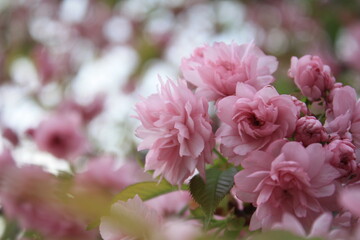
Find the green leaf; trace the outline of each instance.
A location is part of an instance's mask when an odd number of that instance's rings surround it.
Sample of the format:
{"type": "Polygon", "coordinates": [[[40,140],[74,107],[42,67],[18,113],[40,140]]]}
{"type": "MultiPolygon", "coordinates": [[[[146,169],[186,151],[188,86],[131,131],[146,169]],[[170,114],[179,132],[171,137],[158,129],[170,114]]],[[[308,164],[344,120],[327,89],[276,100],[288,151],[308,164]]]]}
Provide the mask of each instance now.
{"type": "Polygon", "coordinates": [[[160,181],[162,182],[153,182],[153,181],[137,183],[129,186],[122,191],[114,197],[113,202],[122,201],[126,201],[129,199],[134,198],[136,194],[137,195],[144,201],[148,200],[150,199],[161,195],[167,193],[174,191],[181,190],[176,186],[174,186],[165,180],[160,181]]]}
{"type": "Polygon", "coordinates": [[[2,234],[0,239],[3,240],[7,240],[16,239],[16,237],[20,231],[20,229],[15,221],[9,221],[5,222],[5,218],[4,220],[5,228],[3,234],[2,234]]]}
{"type": "Polygon", "coordinates": [[[44,240],[44,237],[43,237],[38,233],[36,231],[28,230],[24,233],[23,237],[27,239],[36,240],[44,240]]]}
{"type": "Polygon", "coordinates": [[[99,219],[95,221],[90,223],[87,225],[86,230],[88,231],[98,228],[100,224],[100,219],[99,219]]]}
{"type": "MultiPolygon", "coordinates": [[[[130,185],[123,190],[112,198],[112,203],[120,201],[126,201],[133,198],[137,195],[144,201],[148,200],[161,195],[171,192],[181,190],[187,190],[187,186],[183,185],[181,188],[172,185],[165,180],[158,182],[150,181],[146,182],[142,182],[130,185]]],[[[88,231],[89,230],[93,229],[99,226],[99,220],[90,223],[87,227],[88,231]]]]}
{"type": "Polygon", "coordinates": [[[201,207],[205,215],[205,227],[208,227],[213,214],[216,208],[220,202],[228,193],[232,187],[234,183],[234,176],[238,171],[234,168],[230,168],[224,171],[222,171],[216,168],[206,169],[206,184],[199,174],[192,178],[190,182],[190,190],[191,194],[194,199],[201,207]]]}

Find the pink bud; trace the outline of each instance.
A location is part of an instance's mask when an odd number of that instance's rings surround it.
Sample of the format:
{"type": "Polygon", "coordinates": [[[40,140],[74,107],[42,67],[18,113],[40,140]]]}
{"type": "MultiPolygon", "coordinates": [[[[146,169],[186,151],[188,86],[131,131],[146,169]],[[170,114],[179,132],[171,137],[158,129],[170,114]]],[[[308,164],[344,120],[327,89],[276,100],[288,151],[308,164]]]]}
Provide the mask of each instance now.
{"type": "Polygon", "coordinates": [[[309,111],[305,103],[297,99],[296,97],[292,96],[291,97],[294,103],[298,110],[298,117],[302,116],[301,115],[301,114],[306,115],[307,115],[309,111]]]}
{"type": "Polygon", "coordinates": [[[313,143],[319,143],[323,141],[326,141],[327,137],[325,130],[322,125],[321,122],[314,117],[312,116],[306,116],[297,120],[296,126],[295,137],[296,140],[301,142],[306,146],[307,146],[313,143]]]}
{"type": "Polygon", "coordinates": [[[340,171],[343,175],[344,176],[349,176],[356,171],[358,165],[356,161],[355,146],[347,139],[343,139],[345,140],[335,140],[329,143],[326,147],[330,152],[331,154],[331,158],[330,156],[329,162],[340,171]]]}
{"type": "Polygon", "coordinates": [[[326,91],[332,89],[335,81],[335,78],[332,76],[330,68],[328,65],[324,65],[320,57],[316,56],[307,55],[300,58],[294,57],[291,58],[291,66],[288,73],[289,76],[294,79],[296,85],[301,91],[304,96],[308,97],[310,101],[318,100],[322,97],[326,96],[326,91]]]}

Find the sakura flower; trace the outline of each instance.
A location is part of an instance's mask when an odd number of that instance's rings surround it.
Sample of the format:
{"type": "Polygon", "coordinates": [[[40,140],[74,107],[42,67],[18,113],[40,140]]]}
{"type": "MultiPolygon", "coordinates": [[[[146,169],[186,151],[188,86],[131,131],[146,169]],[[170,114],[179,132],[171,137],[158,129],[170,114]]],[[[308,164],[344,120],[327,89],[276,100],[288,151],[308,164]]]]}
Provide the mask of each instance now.
{"type": "Polygon", "coordinates": [[[335,88],[331,91],[330,96],[330,106],[326,112],[326,118],[325,127],[328,133],[336,133],[345,137],[351,126],[352,119],[354,115],[356,103],[357,96],[355,91],[352,87],[348,86],[343,87],[335,88]]]}
{"type": "Polygon", "coordinates": [[[360,101],[358,100],[355,106],[355,109],[352,118],[351,124],[350,131],[354,145],[358,148],[360,148],[360,101]]]}
{"type": "Polygon", "coordinates": [[[12,129],[8,127],[4,127],[2,130],[2,136],[10,142],[13,146],[17,146],[19,143],[19,138],[16,132],[12,129]]]}
{"type": "Polygon", "coordinates": [[[45,85],[53,81],[59,80],[65,76],[70,70],[71,66],[69,59],[69,54],[56,54],[49,49],[44,47],[36,46],[33,51],[32,55],[33,55],[34,62],[38,73],[41,84],[45,85]]]}
{"type": "Polygon", "coordinates": [[[79,215],[86,216],[89,222],[93,222],[98,221],[98,219],[108,212],[108,208],[113,201],[113,197],[127,186],[131,184],[143,181],[151,181],[152,179],[150,175],[144,173],[143,169],[134,162],[130,162],[126,163],[120,167],[116,165],[116,159],[109,156],[103,156],[96,159],[92,159],[87,165],[85,170],[75,175],[73,179],[72,184],[68,184],[68,188],[67,192],[73,196],[72,201],[66,203],[79,215]]]}
{"type": "Polygon", "coordinates": [[[135,162],[130,161],[125,163],[121,166],[116,166],[117,162],[115,158],[108,156],[104,156],[91,160],[87,165],[84,171],[79,173],[75,176],[75,180],[77,184],[83,186],[87,188],[99,188],[110,193],[115,194],[119,192],[126,187],[131,184],[143,181],[150,181],[152,180],[151,176],[143,172],[143,169],[135,162]]]}
{"type": "Polygon", "coordinates": [[[331,90],[333,87],[335,80],[331,73],[330,66],[323,64],[322,60],[317,56],[306,55],[300,58],[294,57],[291,58],[291,66],[288,73],[290,77],[294,78],[295,84],[301,91],[304,96],[308,97],[311,101],[318,100],[322,97],[326,96],[326,91],[331,90]]]}
{"type": "Polygon", "coordinates": [[[168,193],[149,200],[144,203],[157,211],[157,213],[163,216],[173,215],[178,213],[183,210],[187,206],[191,199],[191,197],[188,191],[173,191],[175,192],[168,193]]]}
{"type": "Polygon", "coordinates": [[[306,146],[307,146],[313,143],[319,143],[327,140],[327,135],[320,121],[315,118],[316,117],[310,116],[306,116],[297,120],[296,124],[295,139],[300,142],[301,142],[306,146]]]}
{"type": "Polygon", "coordinates": [[[189,58],[182,61],[181,70],[185,79],[198,87],[197,91],[201,96],[205,96],[210,100],[217,100],[226,96],[234,95],[236,90],[236,85],[240,82],[248,84],[258,90],[274,81],[272,74],[277,70],[278,63],[275,57],[265,55],[258,47],[253,44],[249,44],[237,45],[236,43],[226,44],[222,42],[218,42],[211,46],[207,45],[201,48],[196,49],[193,55],[189,58]]]}
{"type": "Polygon", "coordinates": [[[251,86],[243,83],[238,83],[236,91],[236,96],[232,96],[226,97],[219,101],[217,105],[218,110],[217,114],[223,124],[216,133],[221,143],[221,152],[228,157],[230,161],[238,165],[242,159],[249,153],[255,150],[263,149],[274,140],[292,136],[295,129],[298,111],[291,97],[287,95],[279,95],[273,86],[268,86],[258,91],[251,86]]]}
{"type": "Polygon", "coordinates": [[[4,151],[0,154],[0,178],[4,177],[3,176],[7,171],[7,169],[9,169],[16,166],[16,165],[10,150],[6,148],[6,149],[2,150],[4,151]]]}
{"type": "Polygon", "coordinates": [[[88,144],[84,135],[81,129],[81,124],[80,119],[75,115],[70,114],[66,115],[54,115],[40,123],[40,124],[34,133],[34,139],[36,143],[40,150],[46,151],[52,154],[56,157],[71,160],[85,152],[87,150],[88,144]]]}
{"type": "Polygon", "coordinates": [[[329,108],[327,109],[326,114],[327,119],[326,120],[325,127],[328,133],[334,133],[338,134],[342,138],[346,138],[352,140],[357,149],[360,147],[360,102],[357,98],[355,89],[349,86],[345,86],[336,88],[331,91],[329,108]]]}
{"type": "Polygon", "coordinates": [[[351,24],[342,29],[342,30],[339,34],[337,45],[337,52],[341,60],[343,60],[346,64],[355,69],[358,71],[360,70],[360,65],[358,59],[358,57],[360,53],[360,26],[359,21],[352,21],[355,22],[351,24]]]}
{"type": "Polygon", "coordinates": [[[103,111],[104,107],[105,96],[103,94],[99,94],[94,97],[94,98],[90,103],[86,104],[83,105],[78,103],[72,99],[65,100],[65,101],[61,103],[57,110],[59,114],[74,114],[74,113],[79,115],[83,123],[87,123],[89,122],[103,111]]]}
{"type": "Polygon", "coordinates": [[[169,80],[166,84],[161,84],[160,93],[152,95],[136,105],[136,110],[138,114],[138,118],[142,124],[136,131],[136,135],[144,141],[138,146],[138,150],[150,149],[146,157],[145,170],[155,170],[154,177],[162,175],[172,184],[182,184],[186,178],[193,174],[196,167],[203,176],[204,172],[205,163],[210,163],[211,159],[212,149],[215,143],[214,137],[208,112],[208,104],[205,99],[195,95],[188,89],[185,81],[179,81],[177,85],[169,80]]]}
{"type": "Polygon", "coordinates": [[[311,144],[305,148],[299,142],[286,142],[283,140],[278,140],[271,144],[266,151],[255,151],[249,154],[242,162],[243,170],[236,174],[234,178],[235,182],[236,194],[240,200],[253,203],[257,208],[251,219],[250,225],[250,229],[253,230],[260,228],[269,228],[275,222],[280,222],[282,215],[286,212],[292,214],[302,222],[310,222],[323,212],[327,206],[322,206],[321,199],[326,197],[329,198],[334,194],[335,188],[334,181],[340,174],[336,169],[326,162],[326,153],[324,148],[318,143],[311,144]]]}
{"type": "Polygon", "coordinates": [[[359,217],[360,217],[360,210],[358,206],[360,199],[360,188],[358,187],[349,187],[351,188],[347,188],[342,191],[341,192],[339,196],[339,201],[341,205],[346,210],[351,212],[354,216],[359,217]]]}
{"type": "Polygon", "coordinates": [[[317,217],[316,219],[313,223],[309,232],[307,232],[303,225],[299,222],[297,218],[292,215],[288,213],[284,213],[282,217],[282,221],[278,223],[275,223],[271,228],[273,229],[286,230],[291,232],[299,236],[310,238],[314,238],[316,237],[320,238],[329,239],[330,234],[331,235],[330,231],[331,225],[333,219],[332,216],[330,212],[326,212],[317,217]]]}
{"type": "Polygon", "coordinates": [[[100,234],[104,240],[133,240],[137,239],[158,240],[160,232],[161,227],[162,219],[156,212],[156,211],[145,205],[137,195],[132,199],[130,199],[126,202],[120,201],[113,204],[111,208],[110,215],[101,218],[100,229],[100,234]]]}
{"type": "Polygon", "coordinates": [[[166,240],[195,240],[199,239],[202,235],[202,227],[200,223],[195,220],[172,219],[171,219],[168,219],[164,224],[162,230],[163,228],[163,239],[166,240]]]}

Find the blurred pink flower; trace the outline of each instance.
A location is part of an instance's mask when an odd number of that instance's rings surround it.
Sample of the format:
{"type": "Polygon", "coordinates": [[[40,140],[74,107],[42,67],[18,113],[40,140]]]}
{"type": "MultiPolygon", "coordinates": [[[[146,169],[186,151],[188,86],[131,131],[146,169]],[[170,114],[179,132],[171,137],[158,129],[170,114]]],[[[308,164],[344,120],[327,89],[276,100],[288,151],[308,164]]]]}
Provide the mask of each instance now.
{"type": "Polygon", "coordinates": [[[217,105],[218,110],[217,115],[223,123],[216,133],[221,143],[221,152],[232,162],[238,165],[243,157],[255,150],[262,149],[275,140],[291,136],[295,129],[298,111],[291,97],[287,95],[279,95],[274,87],[268,86],[258,91],[251,86],[243,83],[238,83],[236,91],[236,96],[232,96],[226,97],[219,101],[217,105]]]}
{"type": "Polygon", "coordinates": [[[360,218],[360,210],[359,206],[360,198],[360,188],[358,187],[348,187],[350,188],[346,188],[340,192],[339,197],[339,201],[340,205],[346,210],[351,212],[350,213],[359,218],[360,218]]]}
{"type": "Polygon", "coordinates": [[[8,149],[6,148],[1,152],[0,157],[0,187],[2,183],[6,174],[9,171],[16,166],[15,159],[14,161],[11,151],[8,149]]]}
{"type": "Polygon", "coordinates": [[[19,138],[16,132],[12,129],[8,127],[4,127],[2,130],[2,136],[10,142],[13,146],[17,146],[19,143],[19,138]]]}
{"type": "Polygon", "coordinates": [[[187,191],[175,191],[170,193],[164,194],[160,196],[149,200],[144,203],[156,210],[159,215],[164,216],[172,215],[177,214],[185,208],[186,208],[191,199],[190,193],[187,191]]]}
{"type": "Polygon", "coordinates": [[[123,189],[129,185],[139,182],[152,180],[151,176],[144,172],[142,168],[135,162],[128,161],[120,167],[116,167],[116,159],[112,157],[103,156],[92,160],[87,164],[85,171],[76,174],[75,179],[76,183],[81,186],[88,188],[99,188],[110,193],[114,194],[118,193],[123,189]]]}
{"type": "Polygon", "coordinates": [[[318,217],[317,217],[313,223],[309,232],[305,229],[303,225],[299,222],[297,218],[291,214],[285,212],[282,217],[282,221],[275,224],[270,228],[280,230],[286,230],[291,232],[299,236],[310,238],[319,238],[330,239],[331,234],[331,225],[333,218],[330,212],[325,212],[318,217]]]}
{"type": "Polygon", "coordinates": [[[57,114],[52,116],[46,120],[42,121],[35,131],[34,136],[35,141],[40,150],[46,151],[50,153],[59,158],[70,160],[84,153],[88,148],[88,144],[86,139],[84,135],[83,135],[81,122],[77,115],[70,114],[66,115],[62,114],[62,115],[57,114]]]}
{"type": "Polygon", "coordinates": [[[210,100],[217,100],[224,97],[235,94],[237,83],[242,82],[251,85],[258,90],[267,85],[272,83],[275,79],[272,75],[277,69],[278,63],[275,57],[265,55],[258,47],[253,44],[249,44],[237,45],[236,43],[228,44],[222,42],[218,42],[211,46],[206,46],[196,49],[191,57],[182,60],[181,70],[185,79],[198,87],[197,92],[201,95],[206,97],[210,100]]]}
{"type": "Polygon", "coordinates": [[[35,47],[33,51],[33,55],[35,64],[37,68],[40,82],[43,84],[47,84],[55,80],[59,80],[63,77],[64,73],[64,59],[61,59],[60,56],[56,56],[50,52],[50,50],[44,47],[39,45],[40,46],[35,47]]]}
{"type": "Polygon", "coordinates": [[[211,163],[212,152],[215,142],[210,119],[208,113],[208,104],[206,100],[193,94],[190,89],[188,89],[185,81],[179,81],[177,85],[169,80],[166,84],[162,83],[159,94],[154,94],[136,104],[137,117],[141,122],[141,126],[137,128],[136,135],[143,140],[138,146],[138,150],[150,149],[146,157],[145,170],[155,170],[154,177],[162,175],[172,184],[182,184],[184,180],[193,174],[196,167],[204,177],[205,163],[211,163]]]}
{"type": "Polygon", "coordinates": [[[332,89],[336,78],[333,77],[329,66],[323,64],[322,60],[317,56],[305,55],[299,59],[296,57],[291,57],[291,66],[288,73],[290,77],[294,79],[296,85],[301,91],[304,96],[308,97],[310,101],[318,100],[322,97],[326,96],[326,92],[332,89]]]}
{"type": "Polygon", "coordinates": [[[0,178],[5,174],[8,168],[15,167],[16,165],[10,150],[5,148],[0,155],[0,178]]]}
{"type": "Polygon", "coordinates": [[[199,222],[195,220],[173,219],[169,219],[164,223],[163,228],[163,239],[166,240],[195,240],[199,239],[202,235],[202,226],[199,222]]]}
{"type": "Polygon", "coordinates": [[[319,120],[316,118],[312,116],[305,116],[297,120],[296,124],[295,137],[296,141],[302,142],[305,146],[307,146],[313,143],[320,143],[326,141],[328,137],[326,133],[324,128],[319,120]]]}
{"type": "Polygon", "coordinates": [[[156,212],[156,211],[145,205],[137,195],[133,199],[129,199],[127,202],[119,201],[113,204],[111,208],[110,215],[101,218],[100,228],[100,232],[101,236],[104,240],[134,240],[138,239],[157,240],[159,239],[160,229],[161,229],[162,219],[156,212]]]}
{"type": "Polygon", "coordinates": [[[250,226],[250,230],[254,230],[261,227],[269,229],[274,222],[280,222],[282,215],[286,212],[294,215],[302,222],[310,222],[327,209],[320,203],[321,198],[333,196],[335,189],[334,180],[339,176],[339,172],[326,161],[325,149],[320,144],[316,143],[312,144],[305,148],[298,142],[287,142],[283,140],[278,140],[271,144],[266,151],[255,151],[242,161],[243,170],[236,174],[234,178],[237,197],[244,202],[252,202],[257,208],[251,219],[250,226]]]}
{"type": "Polygon", "coordinates": [[[351,67],[356,69],[358,72],[360,69],[360,64],[358,60],[358,57],[360,53],[360,22],[358,21],[354,23],[353,23],[345,28],[340,32],[338,44],[338,54],[341,59],[342,60],[351,67]]]}
{"type": "Polygon", "coordinates": [[[104,240],[134,240],[138,239],[157,240],[194,240],[201,236],[202,232],[202,226],[197,220],[188,220],[173,218],[165,219],[160,216],[157,211],[146,204],[142,202],[137,194],[133,199],[129,199],[127,202],[119,201],[112,205],[110,215],[101,218],[100,229],[100,234],[104,240]]]}
{"type": "Polygon", "coordinates": [[[105,95],[101,94],[97,94],[91,102],[85,105],[82,105],[78,103],[71,99],[66,100],[60,104],[60,105],[57,110],[59,114],[72,114],[74,113],[79,115],[81,119],[84,123],[88,123],[89,122],[103,111],[105,98],[105,95]]]}
{"type": "Polygon", "coordinates": [[[56,195],[58,188],[55,176],[45,172],[39,166],[25,166],[21,168],[12,168],[7,171],[1,186],[0,197],[1,195],[1,203],[6,216],[11,219],[16,220],[23,229],[34,230],[42,234],[47,239],[72,239],[76,240],[89,239],[96,239],[96,231],[86,231],[87,225],[85,221],[71,212],[67,207],[60,202],[56,195]]]}

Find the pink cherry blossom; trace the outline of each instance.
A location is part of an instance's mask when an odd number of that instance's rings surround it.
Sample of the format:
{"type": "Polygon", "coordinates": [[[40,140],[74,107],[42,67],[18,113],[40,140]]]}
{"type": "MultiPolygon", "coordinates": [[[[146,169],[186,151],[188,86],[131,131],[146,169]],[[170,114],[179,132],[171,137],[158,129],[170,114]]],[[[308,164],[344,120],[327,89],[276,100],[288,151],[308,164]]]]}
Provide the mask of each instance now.
{"type": "Polygon", "coordinates": [[[254,230],[261,227],[268,228],[275,222],[280,222],[283,214],[287,212],[295,216],[303,223],[312,221],[325,210],[326,206],[322,205],[321,199],[325,197],[329,197],[333,195],[335,191],[335,186],[334,181],[340,174],[336,169],[326,162],[326,151],[320,144],[316,143],[312,144],[305,148],[299,142],[287,142],[283,140],[278,140],[271,144],[266,151],[255,151],[243,160],[242,165],[244,169],[234,176],[236,192],[237,196],[240,200],[253,203],[257,208],[251,219],[250,226],[250,230],[254,230]]]}
{"type": "Polygon", "coordinates": [[[343,87],[335,88],[331,91],[330,96],[330,102],[329,107],[326,112],[326,118],[325,127],[328,133],[337,133],[342,137],[346,135],[350,128],[355,109],[357,98],[356,94],[355,89],[349,86],[345,86],[343,87]]]}
{"type": "Polygon", "coordinates": [[[163,240],[195,240],[199,239],[202,235],[202,226],[199,222],[195,220],[173,219],[168,219],[164,224],[162,229],[163,233],[163,240]]]}
{"type": "Polygon", "coordinates": [[[336,88],[331,91],[329,107],[326,112],[326,117],[327,117],[325,125],[327,132],[334,134],[334,133],[338,134],[342,138],[347,138],[353,141],[354,145],[358,148],[360,147],[360,102],[357,98],[357,95],[355,89],[349,86],[340,87],[336,88]]]}
{"type": "Polygon", "coordinates": [[[0,178],[4,177],[2,176],[8,171],[6,170],[16,166],[15,161],[13,158],[11,151],[9,149],[5,148],[0,155],[0,178]]]}
{"type": "Polygon", "coordinates": [[[342,207],[346,210],[351,212],[354,216],[359,217],[360,217],[360,209],[358,205],[359,205],[360,199],[360,188],[357,186],[353,187],[350,187],[343,190],[341,192],[339,196],[339,201],[342,207]]]}
{"type": "Polygon", "coordinates": [[[2,130],[2,136],[6,139],[14,146],[18,146],[19,142],[20,141],[18,136],[16,132],[11,128],[7,127],[4,127],[2,130]]]}
{"type": "Polygon", "coordinates": [[[303,143],[305,147],[313,143],[320,143],[327,140],[327,135],[324,128],[319,120],[312,116],[306,116],[297,120],[296,124],[295,137],[296,140],[303,143]]]}
{"type": "Polygon", "coordinates": [[[360,148],[360,101],[358,100],[355,106],[355,109],[352,118],[351,124],[350,131],[354,145],[357,147],[355,148],[360,148]]]}
{"type": "Polygon", "coordinates": [[[193,174],[196,167],[203,176],[205,163],[211,163],[212,149],[215,143],[210,120],[208,113],[208,104],[206,100],[193,94],[190,89],[188,89],[185,81],[179,81],[177,85],[169,80],[166,84],[161,84],[160,93],[152,95],[136,105],[137,117],[141,122],[141,126],[137,128],[136,135],[143,140],[138,147],[138,150],[150,149],[146,157],[145,170],[155,170],[154,177],[162,175],[172,184],[182,184],[184,180],[193,174]]]}
{"type": "Polygon", "coordinates": [[[223,97],[235,94],[237,83],[242,82],[251,85],[258,90],[274,81],[272,74],[277,70],[278,63],[275,57],[266,55],[254,44],[249,44],[237,45],[236,43],[228,44],[222,42],[218,42],[211,46],[206,46],[196,49],[191,57],[182,60],[181,70],[185,79],[198,87],[197,92],[201,95],[206,97],[210,100],[217,100],[223,97]]]}
{"type": "Polygon", "coordinates": [[[251,86],[240,82],[237,87],[236,96],[232,96],[226,97],[219,101],[217,105],[218,110],[217,115],[223,123],[216,133],[221,143],[221,152],[232,162],[238,165],[243,157],[255,150],[262,149],[275,140],[291,136],[295,129],[298,111],[291,97],[287,95],[279,95],[273,86],[268,86],[258,91],[251,86]]]}
{"type": "Polygon", "coordinates": [[[80,104],[72,99],[68,99],[61,103],[57,110],[58,114],[74,114],[74,113],[79,115],[83,123],[87,123],[89,122],[103,111],[105,98],[104,94],[99,94],[94,97],[94,98],[90,103],[86,104],[80,104]]]}
{"type": "Polygon", "coordinates": [[[360,25],[359,21],[352,21],[350,25],[345,27],[340,33],[339,40],[338,54],[341,59],[342,60],[348,65],[358,71],[360,71],[360,64],[358,60],[358,57],[360,53],[360,25]]]}
{"type": "Polygon", "coordinates": [[[87,224],[82,218],[76,215],[68,208],[63,204],[57,196],[58,185],[55,176],[43,171],[39,166],[25,166],[21,168],[15,167],[8,169],[6,173],[0,189],[1,203],[6,216],[10,219],[16,220],[23,229],[34,230],[39,232],[47,239],[61,240],[66,239],[82,240],[83,239],[96,239],[96,231],[86,231],[87,224]]]}
{"type": "Polygon", "coordinates": [[[137,195],[133,199],[129,199],[127,202],[119,201],[113,204],[111,208],[110,215],[101,218],[100,229],[100,234],[104,240],[130,240],[141,239],[156,240],[160,239],[159,237],[161,226],[163,220],[156,212],[156,211],[145,205],[137,195]]]}
{"type": "Polygon", "coordinates": [[[113,194],[119,193],[124,188],[131,184],[144,181],[151,181],[152,179],[150,175],[146,174],[143,170],[137,163],[133,161],[129,161],[125,163],[121,166],[116,166],[118,161],[113,157],[107,156],[104,156],[91,160],[87,165],[85,170],[79,173],[75,176],[75,180],[76,184],[88,188],[100,188],[103,190],[113,194]]]}
{"type": "Polygon", "coordinates": [[[88,144],[86,139],[82,131],[81,127],[82,127],[80,119],[75,115],[70,114],[66,115],[61,115],[57,114],[59,115],[54,115],[47,119],[42,121],[34,133],[34,139],[36,143],[40,150],[46,151],[52,154],[56,157],[65,159],[72,160],[76,157],[84,153],[88,149],[88,144]]]}
{"type": "Polygon", "coordinates": [[[145,202],[145,204],[156,210],[159,215],[164,216],[173,215],[178,213],[184,209],[185,208],[186,208],[191,199],[190,193],[187,191],[173,191],[175,192],[168,193],[149,200],[145,202]]]}
{"type": "Polygon", "coordinates": [[[53,81],[58,81],[66,75],[70,71],[71,65],[69,58],[69,54],[56,54],[48,48],[39,45],[34,48],[32,53],[34,61],[39,77],[40,82],[44,85],[48,84],[53,81]]]}
{"type": "Polygon", "coordinates": [[[318,217],[316,218],[311,227],[310,231],[306,231],[306,230],[302,224],[300,223],[296,217],[288,213],[284,213],[282,217],[282,221],[278,223],[276,223],[271,227],[272,229],[285,230],[289,231],[299,236],[310,238],[316,238],[314,237],[328,239],[332,233],[330,233],[331,225],[333,218],[330,212],[325,212],[318,217]]]}
{"type": "Polygon", "coordinates": [[[300,58],[294,57],[291,58],[291,66],[288,73],[290,77],[294,78],[295,84],[301,91],[304,96],[308,97],[310,101],[318,100],[322,97],[326,96],[326,91],[331,90],[333,87],[335,80],[331,73],[330,66],[323,64],[322,60],[317,56],[306,55],[300,58]]]}
{"type": "Polygon", "coordinates": [[[334,217],[331,212],[325,212],[316,218],[312,224],[308,229],[294,216],[288,213],[283,214],[282,221],[274,224],[270,229],[277,230],[284,230],[289,231],[296,235],[307,238],[314,238],[318,239],[318,238],[330,240],[355,240],[359,239],[360,235],[359,226],[355,223],[353,227],[349,227],[350,221],[355,222],[350,219],[348,214],[339,214],[334,217]],[[349,223],[344,224],[344,220],[349,223]]]}
{"type": "Polygon", "coordinates": [[[131,184],[146,181],[152,181],[152,177],[148,174],[135,162],[127,162],[120,167],[116,162],[115,157],[105,156],[104,156],[91,160],[87,165],[85,170],[75,175],[73,179],[73,184],[69,187],[68,192],[74,197],[75,201],[69,201],[68,205],[79,215],[85,216],[89,223],[96,221],[108,211],[108,207],[112,204],[114,196],[120,192],[126,187],[131,184]],[[85,200],[86,204],[82,204],[85,200]]]}

